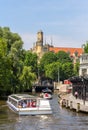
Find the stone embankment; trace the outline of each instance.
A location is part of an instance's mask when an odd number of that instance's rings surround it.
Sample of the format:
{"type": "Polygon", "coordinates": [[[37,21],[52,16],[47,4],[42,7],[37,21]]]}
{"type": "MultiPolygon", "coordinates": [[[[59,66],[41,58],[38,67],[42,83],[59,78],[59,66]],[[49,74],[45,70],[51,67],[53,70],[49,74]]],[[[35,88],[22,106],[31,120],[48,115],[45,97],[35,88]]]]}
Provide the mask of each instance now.
{"type": "Polygon", "coordinates": [[[70,109],[73,110],[73,109],[77,111],[75,112],[81,112],[79,111],[83,112],[87,112],[88,114],[88,101],[84,101],[84,100],[77,98],[76,100],[75,96],[72,95],[72,89],[71,85],[67,84],[59,84],[58,91],[57,90],[58,97],[58,101],[62,107],[65,107],[70,109]]]}
{"type": "Polygon", "coordinates": [[[77,99],[70,93],[71,94],[62,93],[60,92],[58,96],[59,99],[58,100],[61,106],[64,107],[71,109],[77,110],[75,111],[77,112],[81,112],[79,111],[83,112],[87,112],[88,114],[88,101],[85,101],[77,98],[77,99]]]}

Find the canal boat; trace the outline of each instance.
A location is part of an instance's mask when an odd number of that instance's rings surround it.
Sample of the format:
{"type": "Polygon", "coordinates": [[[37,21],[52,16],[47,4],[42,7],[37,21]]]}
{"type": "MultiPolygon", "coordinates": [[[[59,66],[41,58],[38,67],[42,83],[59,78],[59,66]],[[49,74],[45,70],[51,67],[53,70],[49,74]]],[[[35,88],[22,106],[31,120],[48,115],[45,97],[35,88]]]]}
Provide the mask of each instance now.
{"type": "Polygon", "coordinates": [[[47,89],[43,89],[41,94],[39,95],[45,99],[52,99],[52,91],[50,89],[46,88],[47,89]]]}
{"type": "Polygon", "coordinates": [[[11,94],[13,95],[9,95],[8,98],[7,103],[10,109],[12,110],[16,113],[20,115],[31,115],[46,114],[52,114],[52,111],[49,100],[48,100],[38,97],[26,94],[11,94]]]}

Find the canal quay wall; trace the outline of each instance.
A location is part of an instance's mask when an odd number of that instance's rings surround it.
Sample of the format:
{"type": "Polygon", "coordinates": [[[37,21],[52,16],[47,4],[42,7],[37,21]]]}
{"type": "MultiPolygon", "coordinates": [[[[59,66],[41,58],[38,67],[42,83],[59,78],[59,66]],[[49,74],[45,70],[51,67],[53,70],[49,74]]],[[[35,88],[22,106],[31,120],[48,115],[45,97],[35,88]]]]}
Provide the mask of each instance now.
{"type": "Polygon", "coordinates": [[[77,98],[77,100],[71,93],[69,94],[63,93],[65,94],[62,94],[59,98],[59,100],[58,100],[61,106],[64,107],[68,108],[72,110],[74,110],[72,109],[76,110],[76,112],[87,112],[88,114],[88,101],[85,101],[77,98]]]}
{"type": "Polygon", "coordinates": [[[57,89],[54,90],[54,94],[55,92],[58,96],[58,100],[59,104],[63,107],[69,108],[71,110],[75,110],[77,112],[84,112],[88,113],[88,101],[81,99],[77,98],[77,100],[75,96],[73,96],[72,91],[72,87],[67,84],[60,84],[58,88],[57,86],[57,89]]]}

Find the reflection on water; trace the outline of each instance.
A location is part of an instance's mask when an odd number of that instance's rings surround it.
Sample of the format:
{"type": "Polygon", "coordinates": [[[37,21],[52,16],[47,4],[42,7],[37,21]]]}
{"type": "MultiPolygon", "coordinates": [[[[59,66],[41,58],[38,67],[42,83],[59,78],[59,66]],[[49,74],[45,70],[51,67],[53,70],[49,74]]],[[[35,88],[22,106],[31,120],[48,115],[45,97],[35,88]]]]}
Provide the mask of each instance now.
{"type": "Polygon", "coordinates": [[[60,107],[57,101],[57,96],[54,95],[54,97],[51,101],[50,99],[52,110],[53,110],[53,114],[51,115],[44,115],[28,116],[19,116],[14,113],[10,110],[8,108],[6,105],[6,104],[1,105],[0,110],[0,130],[87,130],[88,128],[88,115],[86,114],[79,113],[73,112],[68,109],[63,108],[63,109],[60,107]]]}

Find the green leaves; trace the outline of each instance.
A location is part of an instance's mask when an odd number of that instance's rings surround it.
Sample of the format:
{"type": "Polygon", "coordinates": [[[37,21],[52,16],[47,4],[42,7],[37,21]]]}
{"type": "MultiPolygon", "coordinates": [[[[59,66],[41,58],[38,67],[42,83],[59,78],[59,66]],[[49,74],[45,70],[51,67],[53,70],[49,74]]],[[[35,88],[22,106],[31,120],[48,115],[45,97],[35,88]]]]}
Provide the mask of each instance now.
{"type": "Polygon", "coordinates": [[[7,54],[7,47],[6,40],[2,38],[0,38],[0,55],[2,56],[6,56],[7,54]]]}
{"type": "Polygon", "coordinates": [[[42,74],[41,75],[44,73],[45,73],[45,76],[50,78],[54,80],[54,81],[58,81],[58,74],[59,72],[59,77],[61,81],[62,81],[69,78],[70,77],[76,74],[77,74],[78,65],[74,70],[74,66],[72,61],[71,58],[70,58],[68,53],[62,51],[58,52],[57,54],[55,54],[52,52],[51,52],[44,54],[42,58],[41,57],[40,66],[42,74]]]}
{"type": "Polygon", "coordinates": [[[72,62],[71,58],[70,58],[69,54],[63,51],[60,51],[56,54],[57,60],[58,61],[61,63],[72,62]]]}
{"type": "Polygon", "coordinates": [[[27,89],[32,87],[33,81],[37,80],[36,79],[37,69],[37,55],[32,53],[28,51],[23,50],[23,42],[20,36],[16,33],[12,33],[8,27],[3,27],[5,28],[0,27],[0,90],[2,90],[0,94],[0,95],[3,94],[7,93],[9,91],[10,93],[14,93],[26,90],[27,89]]]}
{"type": "Polygon", "coordinates": [[[36,76],[33,72],[32,74],[31,67],[25,66],[24,67],[22,73],[20,77],[20,80],[22,84],[21,88],[23,92],[25,89],[30,89],[32,86],[35,79],[36,81],[36,76]]]}
{"type": "Polygon", "coordinates": [[[46,77],[48,77],[54,80],[55,81],[59,80],[58,79],[58,68],[60,71],[61,66],[60,68],[60,63],[58,62],[54,62],[45,66],[45,71],[46,77]]]}
{"type": "MultiPolygon", "coordinates": [[[[63,80],[68,78],[74,75],[75,73],[77,76],[79,64],[77,64],[74,69],[74,67],[71,58],[70,58],[68,53],[61,51],[56,54],[52,52],[48,52],[44,54],[39,63],[38,62],[38,58],[37,54],[33,53],[30,51],[23,50],[23,42],[20,36],[16,33],[12,33],[8,27],[3,27],[5,28],[0,27],[0,91],[0,95],[3,94],[8,91],[11,93],[14,92],[22,92],[26,90],[31,88],[33,83],[36,81],[36,77],[44,76],[52,79],[55,81],[59,80],[58,79],[58,72],[59,70],[60,80],[64,81],[63,80]]],[[[87,53],[88,48],[88,44],[86,44],[85,46],[85,50],[87,53]]]]}
{"type": "Polygon", "coordinates": [[[88,53],[88,40],[85,45],[84,43],[84,53],[88,53]]]}
{"type": "Polygon", "coordinates": [[[45,66],[52,63],[56,61],[56,58],[55,53],[51,52],[48,52],[44,54],[40,61],[40,72],[42,76],[45,72],[45,66]]]}
{"type": "Polygon", "coordinates": [[[14,88],[16,88],[16,86],[19,86],[18,83],[19,82],[18,79],[19,81],[18,76],[19,76],[21,71],[18,71],[22,69],[23,68],[19,69],[20,67],[20,58],[22,49],[22,45],[23,43],[19,35],[17,34],[12,33],[8,27],[1,28],[0,26],[0,87],[1,87],[3,92],[8,91],[9,89],[10,93],[13,89],[14,88]]]}

